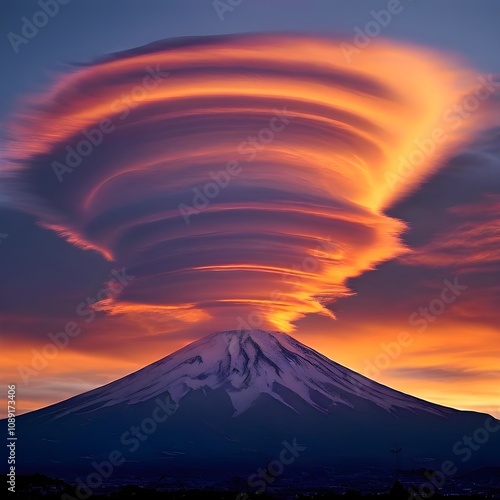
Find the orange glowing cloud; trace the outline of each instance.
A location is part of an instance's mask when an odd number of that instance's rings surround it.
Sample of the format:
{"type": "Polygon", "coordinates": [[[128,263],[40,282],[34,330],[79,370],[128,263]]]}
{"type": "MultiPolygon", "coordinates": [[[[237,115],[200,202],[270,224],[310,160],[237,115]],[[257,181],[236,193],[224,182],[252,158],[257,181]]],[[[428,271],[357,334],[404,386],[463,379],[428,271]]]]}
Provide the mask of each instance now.
{"type": "Polygon", "coordinates": [[[476,119],[448,134],[446,144],[439,145],[394,187],[386,176],[397,169],[398,158],[408,156],[415,148],[415,140],[430,136],[446,112],[468,92],[475,84],[473,72],[457,68],[448,55],[375,41],[350,65],[336,41],[299,36],[243,35],[164,42],[108,57],[63,76],[48,93],[36,99],[12,127],[14,138],[6,148],[11,164],[3,169],[12,177],[12,197],[20,208],[35,214],[41,222],[81,248],[94,250],[125,267],[135,279],[125,290],[103,300],[96,308],[122,314],[171,317],[188,323],[219,319],[222,328],[260,327],[291,331],[293,322],[310,312],[333,316],[325,304],[350,293],[345,281],[407,252],[399,237],[405,228],[404,223],[382,212],[436,170],[446,156],[474,133],[476,119]]]}
{"type": "Polygon", "coordinates": [[[500,195],[487,195],[481,202],[453,207],[449,211],[452,218],[450,226],[444,233],[437,236],[430,243],[415,249],[401,259],[405,263],[413,265],[460,267],[460,273],[468,273],[482,269],[486,271],[500,268],[500,255],[498,251],[500,244],[500,221],[498,217],[500,213],[500,195]]]}

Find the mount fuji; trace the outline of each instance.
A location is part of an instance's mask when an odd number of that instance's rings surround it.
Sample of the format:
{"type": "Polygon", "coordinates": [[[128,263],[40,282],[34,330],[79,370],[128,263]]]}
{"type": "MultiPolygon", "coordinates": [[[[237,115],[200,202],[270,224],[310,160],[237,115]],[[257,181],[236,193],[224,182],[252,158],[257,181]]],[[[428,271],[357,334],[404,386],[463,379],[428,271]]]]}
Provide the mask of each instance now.
{"type": "Polygon", "coordinates": [[[17,473],[40,472],[55,475],[85,474],[93,470],[91,464],[107,460],[114,451],[121,457],[112,477],[151,477],[159,475],[209,477],[242,474],[247,476],[279,455],[284,442],[297,444],[302,450],[294,465],[304,473],[317,473],[319,467],[351,468],[366,467],[391,468],[394,459],[389,450],[395,446],[401,447],[403,464],[408,468],[439,468],[444,460],[452,460],[464,470],[479,466],[499,466],[500,441],[499,422],[486,414],[452,409],[425,401],[386,387],[340,365],[283,333],[253,330],[216,333],[195,342],[136,372],[104,386],[43,409],[20,416],[17,420],[18,456],[23,458],[17,473]],[[469,448],[464,438],[473,435],[483,428],[481,443],[469,448]]]}

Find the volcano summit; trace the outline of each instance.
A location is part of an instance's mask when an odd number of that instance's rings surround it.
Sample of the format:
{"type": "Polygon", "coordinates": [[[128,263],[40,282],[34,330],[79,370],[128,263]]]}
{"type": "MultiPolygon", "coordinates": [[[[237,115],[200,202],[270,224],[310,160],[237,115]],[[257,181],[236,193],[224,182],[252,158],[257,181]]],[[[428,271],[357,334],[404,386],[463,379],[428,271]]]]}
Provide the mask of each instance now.
{"type": "Polygon", "coordinates": [[[114,453],[120,456],[120,464],[115,469],[114,478],[132,474],[141,478],[161,475],[190,476],[247,475],[279,454],[283,442],[296,443],[304,449],[294,466],[306,474],[320,467],[353,468],[366,467],[390,468],[393,458],[389,452],[396,442],[403,448],[407,468],[429,467],[437,469],[444,460],[453,459],[465,469],[486,465],[499,465],[500,423],[488,415],[440,406],[388,388],[340,365],[283,333],[253,330],[215,333],[195,342],[136,372],[104,386],[18,418],[19,453],[24,455],[23,472],[41,472],[49,474],[84,474],[114,453]],[[488,438],[470,447],[466,439],[479,430],[488,438]]]}

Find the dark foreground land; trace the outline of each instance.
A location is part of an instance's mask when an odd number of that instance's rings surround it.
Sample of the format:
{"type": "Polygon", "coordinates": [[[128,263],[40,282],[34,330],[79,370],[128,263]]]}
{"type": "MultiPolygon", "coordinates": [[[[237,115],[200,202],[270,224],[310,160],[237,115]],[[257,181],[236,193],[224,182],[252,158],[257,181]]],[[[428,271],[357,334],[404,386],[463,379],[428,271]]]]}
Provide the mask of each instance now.
{"type": "MultiPolygon", "coordinates": [[[[259,493],[226,490],[218,491],[211,489],[189,488],[182,486],[173,491],[169,491],[136,485],[131,485],[113,488],[112,490],[88,493],[76,490],[75,487],[59,479],[53,479],[40,474],[35,474],[27,476],[17,476],[15,486],[15,492],[7,491],[7,497],[25,500],[86,500],[90,498],[94,500],[179,500],[211,499],[224,500],[263,500],[272,499],[283,500],[287,499],[304,500],[336,499],[343,500],[425,500],[431,499],[436,500],[500,500],[500,487],[495,486],[487,488],[481,493],[474,493],[467,488],[463,493],[444,494],[437,491],[427,492],[420,496],[417,487],[395,483],[389,491],[371,492],[363,492],[364,484],[360,481],[359,488],[342,490],[333,486],[329,488],[322,487],[318,488],[305,487],[289,488],[259,493]]],[[[2,481],[6,490],[9,485],[7,476],[2,474],[2,481]]]]}

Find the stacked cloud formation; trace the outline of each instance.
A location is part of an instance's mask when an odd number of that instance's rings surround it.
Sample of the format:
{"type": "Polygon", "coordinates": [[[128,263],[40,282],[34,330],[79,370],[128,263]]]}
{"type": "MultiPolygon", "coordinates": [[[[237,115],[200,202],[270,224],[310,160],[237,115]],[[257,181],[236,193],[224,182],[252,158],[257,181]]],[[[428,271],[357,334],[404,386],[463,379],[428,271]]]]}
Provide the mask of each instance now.
{"type": "Polygon", "coordinates": [[[471,133],[464,128],[446,135],[446,148],[437,143],[402,173],[400,162],[418,149],[414,140],[429,138],[446,111],[470,89],[473,76],[452,66],[448,59],[417,49],[375,42],[350,65],[336,41],[294,36],[244,35],[166,41],[108,57],[62,76],[48,94],[36,98],[12,126],[13,138],[7,146],[11,195],[21,209],[34,213],[42,223],[82,248],[97,250],[136,277],[127,288],[104,299],[99,307],[114,313],[157,314],[190,322],[217,316],[225,329],[246,325],[290,331],[291,323],[307,313],[331,314],[324,304],[348,292],[346,280],[406,251],[399,238],[405,224],[385,215],[382,210],[418,184],[440,165],[441,158],[471,133]]]}

